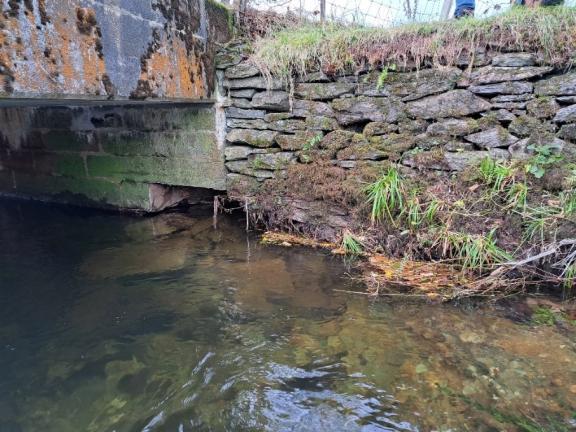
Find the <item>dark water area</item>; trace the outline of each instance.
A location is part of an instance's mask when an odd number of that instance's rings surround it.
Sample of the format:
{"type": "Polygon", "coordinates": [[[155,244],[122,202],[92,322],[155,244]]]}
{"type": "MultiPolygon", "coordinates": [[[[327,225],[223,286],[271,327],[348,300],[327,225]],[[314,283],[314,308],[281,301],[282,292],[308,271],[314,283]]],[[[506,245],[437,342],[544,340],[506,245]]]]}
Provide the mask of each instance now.
{"type": "Polygon", "coordinates": [[[242,220],[222,216],[214,229],[211,214],[166,214],[149,217],[87,212],[30,203],[0,200],[0,432],[157,431],[559,431],[576,430],[576,340],[574,333],[551,326],[536,326],[508,319],[506,310],[390,302],[342,292],[363,289],[347,276],[349,270],[341,259],[317,250],[260,246],[255,235],[245,235],[242,220]]]}

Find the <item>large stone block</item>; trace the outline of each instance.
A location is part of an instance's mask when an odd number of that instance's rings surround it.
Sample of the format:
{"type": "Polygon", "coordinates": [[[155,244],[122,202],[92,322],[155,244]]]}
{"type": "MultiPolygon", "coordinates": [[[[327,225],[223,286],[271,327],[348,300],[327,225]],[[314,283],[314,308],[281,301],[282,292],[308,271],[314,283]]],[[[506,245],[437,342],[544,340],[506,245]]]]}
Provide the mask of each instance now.
{"type": "Polygon", "coordinates": [[[280,90],[284,89],[285,85],[279,80],[275,79],[267,79],[263,77],[259,76],[239,79],[225,80],[223,84],[225,88],[233,90],[245,89],[274,90],[280,90]]]}
{"type": "Polygon", "coordinates": [[[218,190],[225,190],[225,172],[221,161],[202,161],[184,158],[173,159],[158,157],[132,156],[131,157],[91,155],[87,157],[87,165],[89,177],[105,179],[115,182],[127,181],[153,183],[157,183],[176,186],[184,186],[199,187],[218,190]]]}
{"type": "Polygon", "coordinates": [[[248,146],[244,146],[235,145],[231,146],[227,146],[225,149],[225,161],[232,161],[236,160],[247,159],[250,155],[255,154],[271,153],[280,151],[280,149],[274,148],[259,148],[248,146]]]}
{"type": "Polygon", "coordinates": [[[535,99],[528,102],[526,107],[528,114],[541,119],[548,119],[554,117],[559,110],[560,106],[553,97],[539,97],[535,99]]]}
{"type": "Polygon", "coordinates": [[[559,123],[567,123],[576,122],[576,104],[561,109],[558,111],[553,120],[554,122],[559,123]]]}
{"type": "Polygon", "coordinates": [[[576,95],[576,72],[570,72],[570,73],[554,76],[536,83],[535,88],[535,94],[540,95],[565,96],[576,95]]]}
{"type": "Polygon", "coordinates": [[[305,122],[308,129],[318,131],[331,131],[335,130],[339,128],[338,122],[333,118],[321,116],[311,116],[306,118],[305,122]]]}
{"type": "Polygon", "coordinates": [[[109,208],[113,207],[123,209],[150,210],[149,189],[149,184],[129,182],[121,182],[117,183],[98,179],[82,179],[37,175],[19,173],[15,175],[16,188],[9,191],[18,196],[50,200],[65,203],[94,207],[109,208]]]}
{"type": "Polygon", "coordinates": [[[338,123],[345,126],[368,121],[377,122],[388,122],[392,123],[397,121],[403,116],[405,107],[401,101],[390,98],[382,98],[361,96],[347,98],[337,99],[332,102],[332,107],[335,112],[338,123]]]}
{"type": "Polygon", "coordinates": [[[283,91],[270,91],[268,92],[262,92],[255,94],[252,100],[252,107],[262,109],[273,111],[288,111],[290,108],[289,96],[287,92],[283,91]]]}
{"type": "Polygon", "coordinates": [[[263,119],[266,113],[264,110],[249,109],[245,109],[230,107],[225,110],[225,115],[226,113],[227,118],[250,119],[263,119]]]}
{"type": "Polygon", "coordinates": [[[508,67],[487,66],[476,70],[470,74],[470,82],[475,85],[487,84],[511,81],[518,81],[530,79],[542,76],[552,71],[553,67],[543,66],[508,67]]]}
{"type": "Polygon", "coordinates": [[[534,66],[537,62],[537,58],[535,54],[529,53],[505,53],[503,54],[499,54],[493,57],[492,62],[491,62],[493,66],[502,67],[515,67],[534,66]]]}
{"type": "Polygon", "coordinates": [[[527,137],[533,134],[538,134],[546,132],[554,132],[554,125],[547,122],[543,122],[536,118],[529,116],[525,115],[521,115],[514,119],[509,125],[508,130],[513,134],[520,137],[527,137]]]}
{"type": "Polygon", "coordinates": [[[518,141],[518,138],[510,134],[505,128],[499,126],[487,130],[472,134],[465,137],[466,140],[473,143],[482,148],[487,149],[501,147],[508,147],[518,141]]]}
{"type": "Polygon", "coordinates": [[[284,150],[294,151],[303,149],[307,145],[311,147],[315,140],[319,140],[323,138],[323,133],[318,131],[299,131],[294,134],[284,135],[280,135],[276,137],[276,141],[280,147],[284,150]]]}
{"type": "MultiPolygon", "coordinates": [[[[32,144],[33,148],[41,148],[52,151],[71,151],[75,152],[94,151],[98,151],[98,146],[95,140],[92,132],[69,131],[56,129],[54,130],[40,131],[35,135],[37,138],[33,140],[27,140],[26,144],[32,144]]],[[[23,147],[27,147],[25,143],[23,147]]]]}
{"type": "Polygon", "coordinates": [[[302,100],[297,99],[293,101],[292,114],[297,117],[321,116],[326,117],[334,117],[334,111],[328,103],[316,101],[302,100]]]}
{"type": "Polygon", "coordinates": [[[398,131],[399,129],[398,125],[386,122],[371,122],[366,124],[364,128],[363,132],[366,137],[370,137],[380,135],[385,135],[389,133],[398,131]]]}
{"type": "Polygon", "coordinates": [[[198,160],[221,160],[221,153],[217,145],[215,133],[207,131],[187,132],[177,130],[162,132],[119,131],[115,130],[107,131],[102,130],[94,133],[94,139],[104,152],[121,156],[160,156],[168,158],[181,157],[198,158],[198,160]]]}
{"type": "Polygon", "coordinates": [[[560,154],[564,151],[566,147],[571,147],[571,145],[551,134],[536,134],[519,141],[512,145],[508,149],[512,159],[525,160],[530,159],[534,154],[533,148],[537,146],[547,146],[553,154],[560,154]]]}
{"type": "Polygon", "coordinates": [[[438,95],[428,97],[415,101],[407,103],[407,111],[412,117],[428,119],[452,117],[460,117],[482,112],[487,111],[491,108],[491,104],[481,98],[466,90],[452,90],[452,91],[438,95]]]}
{"type": "Polygon", "coordinates": [[[226,185],[227,192],[229,197],[239,199],[244,199],[257,193],[262,183],[254,177],[236,173],[228,173],[226,181],[226,185]]]}
{"type": "Polygon", "coordinates": [[[251,99],[257,91],[258,90],[252,89],[242,89],[240,90],[230,90],[230,97],[237,98],[242,98],[251,99]]]}
{"type": "Polygon", "coordinates": [[[560,138],[568,140],[573,142],[576,141],[576,124],[566,124],[561,127],[560,130],[558,134],[560,138]]]}
{"type": "Polygon", "coordinates": [[[474,85],[469,87],[468,90],[476,94],[490,96],[502,94],[507,95],[517,95],[530,93],[534,90],[534,86],[531,82],[517,81],[509,81],[507,82],[483,85],[474,85]]]}
{"type": "Polygon", "coordinates": [[[233,144],[246,144],[255,147],[264,148],[273,146],[278,135],[278,132],[264,130],[238,129],[232,129],[226,136],[226,141],[233,144]]]}
{"type": "Polygon", "coordinates": [[[281,119],[267,122],[259,119],[252,120],[236,119],[227,119],[227,126],[230,128],[249,129],[264,130],[268,130],[282,132],[294,133],[299,130],[306,130],[306,124],[304,120],[286,119],[281,119]]]}
{"type": "Polygon", "coordinates": [[[244,175],[252,177],[261,180],[274,178],[276,175],[276,171],[265,169],[260,169],[254,168],[253,161],[243,160],[238,160],[234,161],[226,162],[226,167],[230,172],[244,175]]]}
{"type": "Polygon", "coordinates": [[[415,141],[413,136],[406,134],[397,134],[393,133],[386,136],[377,136],[354,143],[354,145],[343,149],[338,152],[337,158],[341,160],[375,160],[392,159],[397,160],[405,152],[415,147],[415,141]]]}
{"type": "Polygon", "coordinates": [[[457,137],[467,135],[478,131],[480,128],[479,122],[473,119],[461,119],[450,118],[431,124],[427,129],[427,133],[434,136],[450,136],[457,137]]]}
{"type": "Polygon", "coordinates": [[[248,161],[250,162],[253,169],[262,170],[278,170],[285,169],[287,165],[291,164],[296,162],[296,157],[295,153],[283,151],[281,152],[258,154],[253,154],[248,157],[248,161]]]}
{"type": "Polygon", "coordinates": [[[260,74],[260,70],[254,65],[248,62],[242,62],[232,66],[226,69],[224,74],[225,78],[230,79],[236,79],[249,78],[260,74]]]}
{"type": "Polygon", "coordinates": [[[355,88],[355,84],[335,82],[329,83],[300,83],[295,86],[295,95],[304,99],[319,100],[330,100],[346,94],[352,94],[355,88]]]}
{"type": "Polygon", "coordinates": [[[449,68],[441,69],[433,68],[431,69],[424,69],[416,72],[402,73],[389,73],[384,81],[378,85],[380,80],[380,73],[376,72],[368,75],[366,82],[361,85],[359,93],[368,96],[392,96],[400,98],[404,101],[416,100],[423,97],[448,91],[454,88],[462,73],[458,68],[449,68]]]}

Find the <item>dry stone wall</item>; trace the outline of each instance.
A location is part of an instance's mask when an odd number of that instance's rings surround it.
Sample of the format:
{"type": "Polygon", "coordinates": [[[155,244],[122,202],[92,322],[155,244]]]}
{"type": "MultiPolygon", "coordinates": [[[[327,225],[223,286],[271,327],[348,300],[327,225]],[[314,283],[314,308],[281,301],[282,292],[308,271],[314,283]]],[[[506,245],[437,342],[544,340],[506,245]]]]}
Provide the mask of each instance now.
{"type": "MultiPolygon", "coordinates": [[[[410,70],[399,68],[382,79],[380,71],[365,70],[348,75],[328,76],[321,72],[314,72],[296,80],[292,92],[276,80],[266,80],[236,46],[218,56],[221,82],[226,99],[226,159],[228,192],[231,196],[240,199],[252,196],[272,179],[284,176],[288,167],[295,164],[308,164],[316,157],[321,157],[350,174],[361,165],[383,166],[393,160],[408,169],[450,173],[476,165],[485,157],[505,160],[530,158],[535,146],[547,146],[555,153],[576,155],[576,72],[555,70],[536,55],[528,53],[484,53],[473,69],[465,61],[457,67],[410,70]]],[[[305,208],[313,208],[315,203],[308,203],[305,208]]]]}

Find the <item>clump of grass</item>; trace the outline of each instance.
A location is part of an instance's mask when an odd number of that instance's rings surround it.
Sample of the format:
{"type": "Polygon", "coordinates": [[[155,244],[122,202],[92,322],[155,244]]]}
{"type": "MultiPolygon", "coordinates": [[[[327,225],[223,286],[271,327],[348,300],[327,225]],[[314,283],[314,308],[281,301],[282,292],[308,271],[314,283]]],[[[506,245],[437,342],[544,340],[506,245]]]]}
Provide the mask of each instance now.
{"type": "Polygon", "coordinates": [[[505,186],[506,186],[513,176],[514,172],[510,164],[505,163],[494,160],[493,158],[487,157],[482,160],[478,169],[479,176],[484,183],[491,187],[493,193],[497,193],[502,192],[505,186]]]}
{"type": "Polygon", "coordinates": [[[457,260],[463,271],[470,270],[481,272],[496,264],[511,260],[511,256],[497,245],[495,239],[495,230],[493,229],[486,235],[473,235],[465,233],[455,232],[448,232],[445,238],[445,251],[450,255],[457,260]]]}
{"type": "Polygon", "coordinates": [[[576,214],[576,192],[572,191],[567,192],[560,193],[560,203],[562,212],[564,216],[571,216],[576,214]]]}
{"type": "Polygon", "coordinates": [[[530,241],[539,236],[540,241],[544,242],[547,227],[550,221],[557,213],[555,209],[548,206],[542,206],[531,209],[526,212],[524,226],[525,224],[524,239],[526,241],[530,241]]]}
{"type": "Polygon", "coordinates": [[[566,269],[563,275],[563,284],[564,288],[570,290],[573,288],[576,281],[576,261],[570,264],[566,269]]]}
{"type": "Polygon", "coordinates": [[[343,236],[341,246],[344,251],[348,255],[353,255],[355,256],[363,254],[363,248],[361,243],[349,232],[345,232],[343,236]]]}
{"type": "Polygon", "coordinates": [[[406,198],[400,216],[406,223],[409,229],[413,230],[421,227],[424,225],[432,225],[440,208],[440,203],[437,199],[433,199],[428,203],[422,203],[419,197],[419,190],[413,190],[408,198],[406,198]]]}
{"type": "Polygon", "coordinates": [[[404,204],[402,181],[399,171],[396,167],[390,167],[385,174],[373,183],[367,186],[366,191],[368,197],[368,201],[371,205],[371,219],[372,223],[379,222],[386,217],[394,224],[394,216],[403,208],[404,204]]]}
{"type": "Polygon", "coordinates": [[[504,51],[537,52],[543,54],[548,63],[564,68],[573,65],[576,35],[573,30],[576,26],[576,9],[569,7],[551,7],[547,8],[513,8],[504,14],[484,19],[453,20],[444,22],[410,24],[388,29],[330,25],[310,25],[282,30],[256,42],[252,59],[265,74],[284,78],[288,83],[292,75],[304,75],[308,72],[320,69],[329,72],[345,71],[367,63],[375,67],[392,63],[402,65],[409,61],[414,61],[418,67],[430,63],[453,65],[464,55],[472,58],[477,48],[487,48],[493,41],[504,51]]]}
{"type": "Polygon", "coordinates": [[[506,202],[508,206],[512,208],[516,208],[524,212],[527,206],[528,188],[527,184],[524,182],[513,182],[508,189],[506,193],[506,202]]]}

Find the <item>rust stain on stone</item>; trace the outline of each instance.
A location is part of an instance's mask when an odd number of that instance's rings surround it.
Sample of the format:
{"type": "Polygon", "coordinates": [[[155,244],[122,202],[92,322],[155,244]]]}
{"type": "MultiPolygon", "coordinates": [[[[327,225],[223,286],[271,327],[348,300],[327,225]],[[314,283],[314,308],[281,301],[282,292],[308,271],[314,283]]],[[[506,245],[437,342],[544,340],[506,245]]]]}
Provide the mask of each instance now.
{"type": "Polygon", "coordinates": [[[104,97],[203,99],[209,97],[213,87],[212,67],[214,48],[211,39],[220,41],[221,37],[207,33],[213,28],[205,22],[211,19],[206,15],[202,1],[187,3],[170,0],[153,0],[151,4],[136,5],[136,11],[123,9],[103,0],[70,0],[66,2],[39,0],[9,0],[2,9],[0,0],[0,95],[22,97],[98,96],[104,97]],[[129,41],[133,35],[151,39],[129,41]],[[140,68],[135,70],[134,58],[140,58],[140,68]]]}

